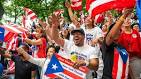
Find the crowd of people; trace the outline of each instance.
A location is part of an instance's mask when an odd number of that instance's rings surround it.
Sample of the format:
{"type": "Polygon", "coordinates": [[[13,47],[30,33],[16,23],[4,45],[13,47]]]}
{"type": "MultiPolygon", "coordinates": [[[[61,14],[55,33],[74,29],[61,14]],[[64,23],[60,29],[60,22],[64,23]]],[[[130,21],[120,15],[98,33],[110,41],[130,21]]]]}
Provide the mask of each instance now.
{"type": "MultiPolygon", "coordinates": [[[[10,51],[6,50],[1,56],[1,61],[4,67],[0,66],[0,77],[5,76],[5,79],[52,79],[45,75],[45,73],[51,58],[53,54],[57,53],[63,57],[73,62],[75,62],[74,63],[73,67],[77,69],[82,66],[86,66],[90,69],[85,78],[86,79],[140,79],[141,77],[141,34],[136,16],[131,9],[123,9],[122,13],[118,17],[114,17],[110,11],[108,11],[103,13],[104,19],[101,23],[96,23],[94,19],[88,15],[84,17],[84,22],[75,15],[72,10],[69,2],[66,2],[65,5],[67,7],[69,15],[71,22],[67,22],[63,16],[52,14],[48,19],[48,25],[44,22],[40,21],[38,25],[36,25],[35,24],[36,28],[32,34],[28,34],[28,38],[25,38],[20,44],[17,48],[16,51],[10,51]],[[120,48],[127,50],[122,54],[128,54],[127,57],[127,61],[123,64],[117,64],[119,63],[114,61],[118,59],[116,59],[116,56],[115,51],[117,47],[120,48]],[[13,70],[12,71],[10,67],[5,61],[8,57],[8,64],[10,64],[10,62],[15,62],[15,69],[13,70]],[[32,50],[30,46],[34,46],[36,50],[32,50]],[[115,69],[119,69],[118,71],[114,72],[115,69]],[[126,64],[127,66],[124,65],[126,64]]],[[[60,79],[62,78],[58,76],[54,79],[60,79]]],[[[122,60],[120,60],[120,62],[125,62],[122,60]]]]}

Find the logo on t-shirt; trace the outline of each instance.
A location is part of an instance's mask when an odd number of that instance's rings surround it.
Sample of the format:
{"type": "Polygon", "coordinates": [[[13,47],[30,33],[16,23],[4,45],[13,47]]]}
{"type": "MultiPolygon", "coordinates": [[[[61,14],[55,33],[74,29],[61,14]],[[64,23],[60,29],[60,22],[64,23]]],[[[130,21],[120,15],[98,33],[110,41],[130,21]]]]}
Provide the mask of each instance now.
{"type": "Polygon", "coordinates": [[[91,34],[86,34],[86,42],[89,46],[90,45],[93,38],[93,35],[91,34]]]}
{"type": "Polygon", "coordinates": [[[137,35],[136,34],[132,34],[133,39],[134,38],[137,38],[137,35]]]}
{"type": "Polygon", "coordinates": [[[74,52],[71,52],[71,56],[70,59],[74,62],[77,60],[86,60],[87,56],[77,52],[72,51],[74,52]]]}

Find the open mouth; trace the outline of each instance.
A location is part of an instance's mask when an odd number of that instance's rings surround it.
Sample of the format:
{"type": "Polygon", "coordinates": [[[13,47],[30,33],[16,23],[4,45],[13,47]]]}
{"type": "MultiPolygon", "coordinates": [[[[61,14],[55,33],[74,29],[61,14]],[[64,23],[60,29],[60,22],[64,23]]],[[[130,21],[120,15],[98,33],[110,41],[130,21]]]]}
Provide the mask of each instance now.
{"type": "Polygon", "coordinates": [[[75,41],[79,40],[79,38],[75,37],[77,38],[74,38],[75,41]]]}

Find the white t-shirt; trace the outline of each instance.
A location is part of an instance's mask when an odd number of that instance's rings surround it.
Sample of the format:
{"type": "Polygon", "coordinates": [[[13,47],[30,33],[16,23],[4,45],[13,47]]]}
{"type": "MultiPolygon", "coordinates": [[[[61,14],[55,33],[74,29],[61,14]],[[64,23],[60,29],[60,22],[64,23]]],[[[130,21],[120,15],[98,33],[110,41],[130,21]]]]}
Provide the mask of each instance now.
{"type": "MultiPolygon", "coordinates": [[[[66,40],[65,39],[64,50],[67,54],[68,53],[65,58],[67,58],[75,62],[75,60],[80,59],[78,60],[83,60],[88,62],[90,59],[94,58],[98,58],[98,53],[95,48],[90,46],[86,44],[83,45],[85,46],[80,47],[76,46],[73,42],[66,40]]],[[[90,79],[87,77],[92,77],[92,71],[90,71],[87,75],[86,79],[90,79]]]]}
{"type": "Polygon", "coordinates": [[[98,58],[98,52],[94,51],[97,50],[95,48],[90,46],[86,44],[84,44],[84,46],[79,47],[74,44],[73,42],[66,40],[65,39],[65,43],[63,49],[64,47],[65,52],[69,53],[68,54],[68,57],[71,58],[71,56],[75,54],[76,55],[78,59],[82,59],[88,61],[90,59],[94,58],[98,58]]]}
{"type": "Polygon", "coordinates": [[[85,38],[86,36],[85,40],[85,44],[86,43],[89,45],[91,45],[91,41],[94,39],[96,39],[100,37],[104,37],[103,36],[102,30],[98,27],[95,27],[91,29],[84,29],[85,33],[85,38]]]}
{"type": "MultiPolygon", "coordinates": [[[[96,39],[100,37],[104,37],[104,36],[101,29],[98,27],[97,26],[91,29],[86,29],[84,23],[81,27],[85,32],[85,43],[89,45],[92,45],[91,42],[93,39],[96,39]]],[[[102,53],[101,53],[99,44],[98,43],[95,47],[96,50],[94,50],[98,52],[99,62],[99,67],[97,71],[97,78],[100,79],[102,78],[103,72],[103,68],[104,66],[102,58],[102,53]]]]}

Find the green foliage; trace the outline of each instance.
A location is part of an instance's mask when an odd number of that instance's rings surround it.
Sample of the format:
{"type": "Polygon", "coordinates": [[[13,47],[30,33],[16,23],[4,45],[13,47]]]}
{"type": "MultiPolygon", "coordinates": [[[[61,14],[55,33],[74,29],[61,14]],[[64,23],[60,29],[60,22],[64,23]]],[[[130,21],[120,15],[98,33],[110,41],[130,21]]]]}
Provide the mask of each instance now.
{"type": "Polygon", "coordinates": [[[44,18],[48,16],[52,13],[54,13],[52,12],[58,9],[63,9],[64,7],[64,0],[54,0],[50,2],[47,2],[47,0],[15,0],[14,3],[15,5],[29,8],[35,12],[37,14],[39,18],[44,19],[46,19],[44,18]]]}
{"type": "MultiPolygon", "coordinates": [[[[68,20],[69,20],[68,12],[66,7],[64,6],[65,2],[65,0],[11,0],[11,5],[9,6],[4,6],[5,10],[5,13],[10,16],[13,17],[15,17],[15,21],[17,16],[18,17],[24,14],[23,9],[22,11],[22,7],[26,7],[29,8],[35,12],[39,18],[45,20],[45,17],[47,17],[52,14],[55,10],[62,9],[64,10],[64,12],[63,16],[68,20]]],[[[85,4],[86,0],[83,0],[83,9],[84,13],[86,13],[85,6],[85,4]]],[[[3,1],[5,0],[0,0],[3,1]]]]}

